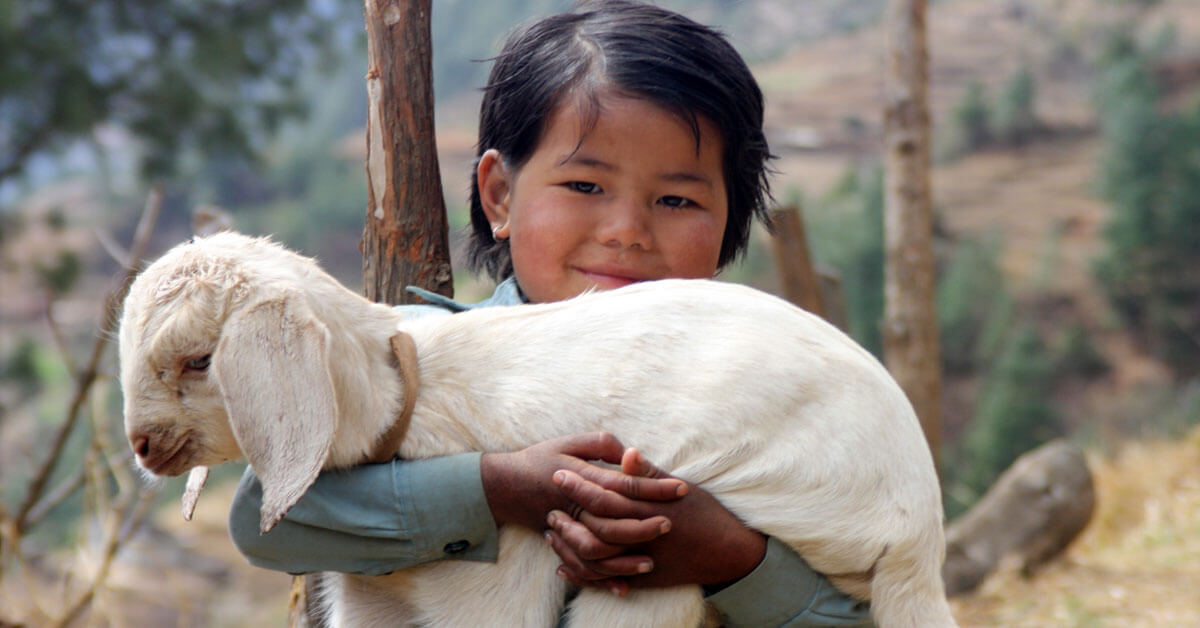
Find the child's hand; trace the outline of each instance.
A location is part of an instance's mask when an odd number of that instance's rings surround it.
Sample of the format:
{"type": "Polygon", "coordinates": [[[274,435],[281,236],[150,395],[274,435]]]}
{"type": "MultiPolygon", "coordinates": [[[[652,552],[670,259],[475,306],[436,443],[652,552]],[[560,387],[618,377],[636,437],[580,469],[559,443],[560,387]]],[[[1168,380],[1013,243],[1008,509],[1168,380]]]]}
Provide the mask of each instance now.
{"type": "MultiPolygon", "coordinates": [[[[517,524],[536,530],[547,528],[547,514],[554,511],[579,513],[579,509],[551,480],[557,470],[564,470],[594,486],[618,491],[622,494],[651,503],[678,499],[687,486],[682,480],[667,477],[657,478],[648,474],[632,475],[590,464],[588,460],[600,460],[614,464],[620,463],[625,448],[612,434],[596,432],[552,439],[513,453],[484,453],[481,459],[481,477],[486,498],[497,524],[517,524]]],[[[652,515],[644,519],[616,522],[606,528],[606,536],[632,543],[646,542],[660,535],[667,518],[652,515]]]]}
{"type": "Polygon", "coordinates": [[[624,452],[620,479],[605,475],[599,482],[566,468],[554,472],[554,481],[575,506],[573,511],[554,511],[550,516],[549,542],[563,561],[558,574],[576,584],[602,587],[622,596],[630,586],[673,586],[683,584],[724,585],[742,578],[756,567],[765,554],[766,537],[748,528],[709,494],[696,486],[688,485],[685,498],[672,501],[648,501],[638,493],[639,481],[649,478],[666,479],[671,477],[643,459],[635,449],[624,452]],[[645,531],[646,522],[664,519],[666,525],[661,534],[648,538],[637,536],[645,531]]]}

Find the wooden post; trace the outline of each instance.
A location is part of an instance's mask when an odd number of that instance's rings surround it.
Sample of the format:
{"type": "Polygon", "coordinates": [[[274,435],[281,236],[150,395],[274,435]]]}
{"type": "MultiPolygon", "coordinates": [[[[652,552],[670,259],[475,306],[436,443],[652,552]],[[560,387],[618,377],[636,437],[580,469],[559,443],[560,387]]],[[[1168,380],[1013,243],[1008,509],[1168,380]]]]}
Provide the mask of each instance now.
{"type": "MultiPolygon", "coordinates": [[[[373,301],[395,304],[411,303],[419,299],[404,289],[409,285],[418,286],[446,296],[453,296],[447,217],[436,150],[432,77],[431,0],[364,0],[364,11],[368,43],[368,69],[366,77],[368,100],[367,147],[366,164],[368,203],[362,240],[364,294],[373,301]]],[[[315,615],[307,600],[314,599],[321,585],[318,577],[295,578],[289,602],[289,625],[295,628],[322,627],[324,619],[315,615]]]]}
{"type": "Polygon", "coordinates": [[[886,104],[884,124],[885,165],[885,309],[882,333],[886,365],[911,400],[936,461],[941,444],[941,385],[939,340],[934,305],[934,270],[932,250],[932,218],[930,174],[930,117],[927,100],[928,78],[928,57],[926,47],[926,0],[889,0],[888,31],[888,58],[885,85],[886,104]]]}
{"type": "Polygon", "coordinates": [[[436,150],[433,101],[431,33],[430,24],[431,0],[365,0],[365,16],[368,44],[368,70],[366,80],[368,99],[367,153],[368,204],[362,241],[364,294],[372,300],[394,304],[414,302],[415,297],[404,290],[411,284],[451,297],[453,293],[446,214],[436,150]]]}
{"type": "Polygon", "coordinates": [[[820,316],[825,317],[825,309],[821,293],[820,281],[809,251],[804,223],[800,208],[795,206],[778,209],[773,213],[772,222],[775,227],[774,236],[771,240],[777,268],[779,274],[782,296],[798,306],[820,316]]]}

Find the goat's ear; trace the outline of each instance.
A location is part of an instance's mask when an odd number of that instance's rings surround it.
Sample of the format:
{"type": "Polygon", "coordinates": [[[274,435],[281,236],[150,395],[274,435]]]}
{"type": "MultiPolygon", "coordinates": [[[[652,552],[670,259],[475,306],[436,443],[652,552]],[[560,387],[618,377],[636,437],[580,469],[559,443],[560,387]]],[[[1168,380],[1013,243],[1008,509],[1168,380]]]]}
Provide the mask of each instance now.
{"type": "Polygon", "coordinates": [[[260,528],[264,532],[272,528],[299,499],[315,479],[328,454],[338,422],[338,409],[328,362],[329,329],[315,317],[301,295],[286,294],[279,298],[255,303],[231,316],[225,325],[212,365],[237,443],[263,485],[260,528]]]}

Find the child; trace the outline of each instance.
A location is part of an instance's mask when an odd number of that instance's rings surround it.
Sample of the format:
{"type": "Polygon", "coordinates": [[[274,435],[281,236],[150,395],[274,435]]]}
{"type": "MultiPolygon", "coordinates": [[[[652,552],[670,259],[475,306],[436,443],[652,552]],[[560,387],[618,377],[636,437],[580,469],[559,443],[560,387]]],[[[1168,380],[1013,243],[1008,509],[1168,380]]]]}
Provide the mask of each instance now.
{"type": "MultiPolygon", "coordinates": [[[[407,306],[412,315],[434,315],[469,308],[562,300],[592,288],[609,289],[639,281],[672,277],[710,278],[745,248],[752,218],[765,218],[768,149],[762,132],[762,96],[744,61],[720,35],[681,16],[650,6],[614,1],[588,4],[572,12],[548,17],[511,36],[495,63],[482,102],[476,175],[472,183],[470,265],[500,282],[493,297],[471,307],[428,295],[434,306],[407,306]]],[[[709,600],[733,626],[868,625],[867,607],[837,592],[787,547],[747,528],[702,489],[669,478],[608,435],[590,434],[555,440],[509,454],[467,454],[423,461],[395,461],[322,476],[272,533],[257,534],[260,487],[250,471],[242,480],[229,520],[236,546],[256,565],[296,573],[326,570],[378,574],[441,559],[496,560],[496,526],[506,524],[547,530],[547,540],[564,560],[559,575],[581,585],[604,586],[622,595],[629,586],[705,585],[709,600]],[[598,459],[622,464],[623,473],[586,463],[598,459]]]]}

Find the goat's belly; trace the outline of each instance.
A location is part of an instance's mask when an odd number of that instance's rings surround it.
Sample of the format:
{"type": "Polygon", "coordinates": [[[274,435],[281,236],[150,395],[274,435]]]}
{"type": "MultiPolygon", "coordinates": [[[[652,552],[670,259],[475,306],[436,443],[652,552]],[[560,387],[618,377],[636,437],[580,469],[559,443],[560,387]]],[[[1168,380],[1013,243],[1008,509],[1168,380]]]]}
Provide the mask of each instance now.
{"type": "Polygon", "coordinates": [[[418,614],[410,600],[412,591],[412,578],[409,572],[401,571],[389,575],[374,577],[331,573],[323,574],[321,581],[322,589],[319,593],[320,605],[333,628],[376,627],[416,628],[421,625],[416,621],[418,614]]]}
{"type": "Polygon", "coordinates": [[[536,532],[510,526],[500,529],[500,552],[496,563],[444,560],[378,577],[342,575],[330,589],[326,603],[333,626],[347,628],[395,626],[410,627],[506,626],[540,628],[556,625],[566,597],[567,584],[554,575],[559,560],[536,532]]]}

